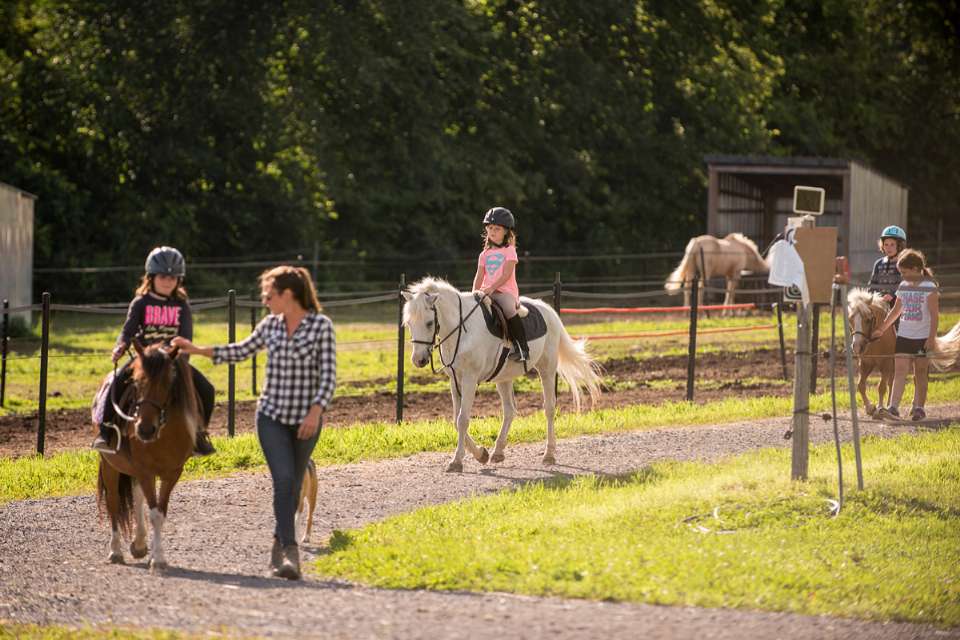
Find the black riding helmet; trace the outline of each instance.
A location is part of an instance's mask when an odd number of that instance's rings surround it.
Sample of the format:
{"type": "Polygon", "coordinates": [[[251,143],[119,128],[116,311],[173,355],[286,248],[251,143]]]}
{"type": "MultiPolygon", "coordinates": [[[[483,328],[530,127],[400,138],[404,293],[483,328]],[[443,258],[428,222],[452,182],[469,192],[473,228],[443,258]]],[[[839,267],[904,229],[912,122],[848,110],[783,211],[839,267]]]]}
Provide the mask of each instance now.
{"type": "Polygon", "coordinates": [[[145,270],[147,274],[152,275],[162,274],[180,277],[185,277],[185,261],[183,255],[175,248],[167,246],[161,246],[153,249],[149,254],[145,263],[145,270]]]}
{"type": "Polygon", "coordinates": [[[495,224],[502,226],[508,229],[514,229],[515,225],[514,217],[511,211],[503,207],[493,207],[487,211],[484,217],[483,222],[484,225],[495,224]]]}

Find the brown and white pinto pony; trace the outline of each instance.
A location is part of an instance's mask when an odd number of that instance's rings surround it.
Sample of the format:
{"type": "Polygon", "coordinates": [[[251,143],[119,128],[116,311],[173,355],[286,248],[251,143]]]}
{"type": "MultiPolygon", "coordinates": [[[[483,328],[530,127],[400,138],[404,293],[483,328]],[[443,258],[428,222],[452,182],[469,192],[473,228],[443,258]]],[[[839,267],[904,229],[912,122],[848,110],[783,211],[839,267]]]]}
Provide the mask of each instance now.
{"type": "Polygon", "coordinates": [[[693,280],[700,274],[698,298],[698,304],[702,304],[703,291],[705,280],[716,277],[726,277],[726,290],[724,305],[734,305],[735,294],[742,272],[763,273],[769,272],[769,265],[763,258],[754,242],[741,233],[731,233],[721,239],[710,235],[703,235],[692,238],[687,244],[683,258],[678,266],[667,279],[664,286],[667,292],[673,294],[683,288],[685,305],[690,306],[690,294],[693,280]]]}
{"type": "Polygon", "coordinates": [[[894,374],[894,356],[896,336],[893,326],[878,339],[873,339],[872,334],[883,322],[890,308],[879,293],[871,292],[864,289],[855,288],[849,291],[847,298],[848,306],[848,320],[852,331],[851,352],[858,363],[858,377],[857,388],[867,414],[874,417],[878,408],[885,406],[884,401],[889,398],[894,374]],[[875,370],[881,375],[877,388],[878,399],[876,405],[872,404],[867,397],[866,388],[868,378],[875,370]]]}
{"type": "Polygon", "coordinates": [[[100,454],[97,494],[99,509],[108,513],[112,530],[109,560],[114,563],[124,563],[121,534],[129,538],[132,520],[137,527],[129,550],[134,558],[141,558],[150,553],[148,564],[152,571],[161,571],[168,568],[162,545],[162,532],[171,493],[193,451],[197,427],[203,419],[189,366],[177,349],[167,350],[158,344],[145,348],[133,341],[138,357],[133,362],[133,381],[118,404],[131,420],[121,420],[122,445],[116,454],[100,454]],[[153,536],[148,550],[146,538],[146,509],[152,526],[153,536]]]}

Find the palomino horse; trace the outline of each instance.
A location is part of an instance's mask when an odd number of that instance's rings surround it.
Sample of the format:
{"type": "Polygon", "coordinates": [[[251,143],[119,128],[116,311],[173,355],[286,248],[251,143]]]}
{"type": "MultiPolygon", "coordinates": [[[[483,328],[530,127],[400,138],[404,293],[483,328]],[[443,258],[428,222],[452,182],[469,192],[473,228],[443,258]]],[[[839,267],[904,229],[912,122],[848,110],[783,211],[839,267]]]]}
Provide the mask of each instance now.
{"type": "Polygon", "coordinates": [[[864,289],[854,288],[848,294],[848,318],[852,333],[851,353],[859,361],[858,390],[868,415],[874,416],[878,407],[884,406],[884,401],[892,387],[894,372],[894,357],[896,335],[893,326],[878,339],[871,338],[873,331],[880,327],[889,311],[889,307],[880,294],[870,292],[864,289]],[[866,393],[867,379],[874,370],[880,372],[880,380],[877,388],[878,400],[876,405],[871,404],[866,393]]]}
{"type": "Polygon", "coordinates": [[[134,558],[142,558],[148,554],[144,508],[145,501],[153,531],[149,563],[151,570],[162,572],[167,566],[162,544],[162,531],[172,490],[180,478],[185,463],[192,455],[197,428],[202,418],[189,366],[184,358],[178,358],[178,349],[167,351],[158,344],[145,348],[133,341],[138,356],[133,363],[133,381],[121,401],[123,412],[132,412],[121,417],[122,444],[117,454],[101,454],[98,479],[98,504],[108,512],[112,529],[109,560],[114,563],[124,563],[120,533],[129,535],[132,519],[136,524],[136,532],[129,549],[134,558]],[[159,498],[156,485],[156,478],[160,479],[159,498]]]}
{"type": "MultiPolygon", "coordinates": [[[[512,381],[525,373],[523,364],[504,358],[505,342],[489,332],[478,302],[472,293],[460,293],[445,280],[428,277],[410,286],[403,294],[406,300],[403,315],[405,325],[410,328],[413,346],[412,361],[417,368],[433,362],[433,350],[438,344],[441,363],[451,381],[454,418],[458,434],[457,449],[446,471],[460,472],[466,448],[480,462],[502,462],[509,429],[516,411],[512,381]],[[469,434],[468,427],[478,383],[493,380],[501,399],[503,419],[491,458],[485,447],[479,447],[469,434]]],[[[547,430],[546,448],[542,459],[544,464],[554,464],[556,452],[554,425],[556,401],[555,377],[558,372],[570,387],[578,412],[581,405],[581,385],[588,392],[592,402],[600,396],[600,379],[597,366],[587,353],[585,340],[574,341],[565,330],[557,313],[541,301],[521,297],[522,303],[531,310],[530,316],[541,315],[545,323],[545,334],[535,338],[528,333],[530,353],[528,365],[537,370],[542,384],[547,430]]]]}
{"type": "Polygon", "coordinates": [[[680,264],[668,278],[664,286],[669,293],[675,293],[683,287],[685,306],[690,306],[690,292],[694,278],[700,277],[698,303],[702,303],[702,297],[705,280],[722,276],[726,278],[726,293],[723,305],[732,305],[742,272],[746,271],[750,272],[765,273],[769,271],[769,265],[763,258],[754,242],[740,233],[732,233],[721,239],[708,235],[696,236],[689,241],[680,264]]]}

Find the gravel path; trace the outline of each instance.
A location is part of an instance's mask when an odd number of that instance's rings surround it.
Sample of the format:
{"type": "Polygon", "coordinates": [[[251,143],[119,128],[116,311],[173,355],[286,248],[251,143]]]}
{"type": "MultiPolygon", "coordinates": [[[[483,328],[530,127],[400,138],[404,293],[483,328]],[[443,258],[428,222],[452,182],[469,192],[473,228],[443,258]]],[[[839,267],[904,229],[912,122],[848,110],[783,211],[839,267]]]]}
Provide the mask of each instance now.
{"type": "MultiPolygon", "coordinates": [[[[0,507],[0,623],[83,624],[166,628],[192,632],[218,631],[247,636],[362,638],[652,638],[960,638],[960,628],[941,630],[928,626],[733,610],[658,606],[489,594],[378,590],[343,582],[309,579],[296,583],[264,578],[271,528],[269,477],[262,474],[247,474],[223,479],[185,483],[174,494],[165,535],[170,570],[163,576],[152,576],[140,561],[121,566],[107,564],[108,526],[98,522],[92,495],[17,502],[0,507]]],[[[558,446],[559,465],[545,469],[539,462],[541,444],[509,447],[504,465],[482,468],[468,458],[463,475],[442,472],[449,454],[422,454],[403,459],[320,468],[320,495],[314,523],[314,541],[324,541],[333,529],[353,528],[399,513],[476,494],[496,492],[531,480],[588,473],[609,474],[628,472],[662,459],[712,459],[761,447],[789,445],[782,437],[789,421],[778,419],[709,427],[671,429],[561,440],[558,446]]],[[[863,434],[888,435],[917,431],[912,425],[892,426],[867,421],[862,426],[863,434]]],[[[960,405],[931,409],[931,422],[960,415],[960,405]]],[[[813,441],[831,440],[830,427],[817,418],[812,425],[813,441]]],[[[847,478],[853,478],[852,462],[847,460],[847,478]]],[[[320,547],[307,545],[307,558],[320,547]]]]}

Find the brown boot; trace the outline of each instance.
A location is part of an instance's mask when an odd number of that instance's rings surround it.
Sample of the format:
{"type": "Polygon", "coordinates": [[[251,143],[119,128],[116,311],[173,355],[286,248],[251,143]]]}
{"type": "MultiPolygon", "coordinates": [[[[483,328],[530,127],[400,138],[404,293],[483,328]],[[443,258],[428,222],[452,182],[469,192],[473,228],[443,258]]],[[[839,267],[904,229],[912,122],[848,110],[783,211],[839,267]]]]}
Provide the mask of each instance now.
{"type": "Polygon", "coordinates": [[[283,548],[278,539],[275,535],[273,539],[273,543],[271,551],[270,569],[274,576],[282,565],[283,559],[283,548]]]}
{"type": "Polygon", "coordinates": [[[298,544],[294,543],[283,547],[283,557],[281,565],[274,573],[275,576],[289,579],[290,580],[297,580],[301,579],[298,544]]]}

